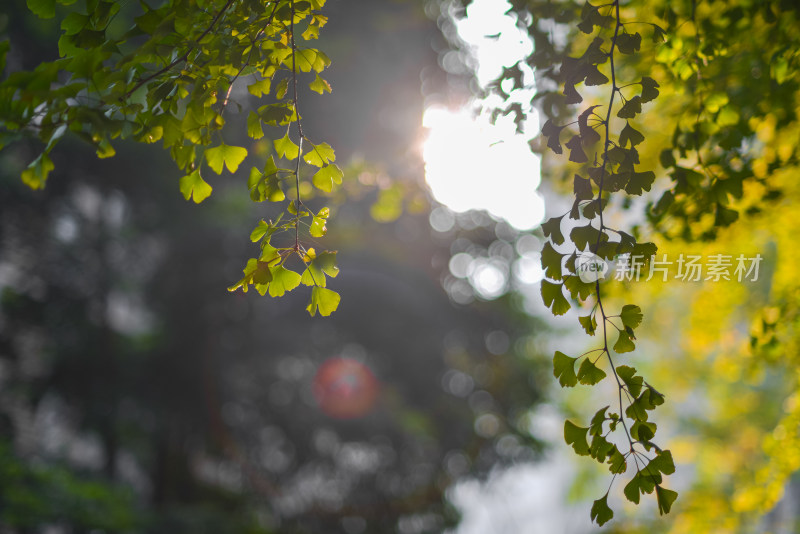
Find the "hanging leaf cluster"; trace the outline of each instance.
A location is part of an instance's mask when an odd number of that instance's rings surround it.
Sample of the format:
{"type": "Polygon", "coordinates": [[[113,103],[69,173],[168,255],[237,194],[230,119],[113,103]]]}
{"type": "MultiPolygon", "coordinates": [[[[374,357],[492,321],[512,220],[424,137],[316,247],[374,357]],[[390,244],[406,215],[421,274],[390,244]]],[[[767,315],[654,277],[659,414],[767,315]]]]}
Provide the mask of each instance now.
{"type": "MultiPolygon", "coordinates": [[[[22,172],[22,180],[33,189],[43,188],[55,166],[49,154],[65,135],[78,136],[94,147],[99,158],[114,156],[114,143],[124,138],[148,144],[161,143],[184,174],[177,186],[185,198],[199,204],[213,193],[207,174],[237,173],[249,156],[247,148],[230,144],[223,137],[230,114],[243,112],[242,105],[231,96],[236,83],[262,102],[247,114],[246,135],[255,140],[265,137],[265,129],[283,131],[273,141],[276,157],[250,169],[247,184],[253,202],[283,202],[286,211],[274,222],[261,222],[261,255],[248,261],[244,278],[232,287],[245,290],[253,284],[263,295],[280,296],[302,284],[313,286],[308,312],[328,315],[338,307],[338,295],[325,285],[325,276],[335,276],[335,252],[316,252],[304,245],[305,236],[320,238],[327,232],[328,207],[313,212],[303,204],[301,181],[306,181],[325,194],[342,182],[343,173],[336,163],[333,149],[325,142],[312,142],[302,131],[297,88],[304,76],[310,89],[321,94],[332,88],[320,75],[331,62],[326,55],[312,45],[328,18],[320,12],[326,0],[168,0],[153,8],[147,1],[125,3],[109,0],[90,0],[77,4],[72,0],[28,0],[28,7],[40,18],[60,17],[59,58],[29,71],[11,72],[0,84],[0,148],[24,138],[39,139],[42,151],[22,172]],[[270,256],[273,242],[281,233],[286,235],[275,256],[270,256]]],[[[9,42],[0,42],[0,72],[4,69],[9,42]]]]}
{"type": "MultiPolygon", "coordinates": [[[[610,375],[616,386],[617,402],[597,410],[586,427],[568,420],[564,427],[565,442],[580,456],[589,456],[607,468],[615,481],[618,476],[630,477],[622,492],[629,501],[639,504],[641,495],[654,493],[661,513],[668,513],[678,494],[663,485],[663,476],[672,474],[675,469],[671,453],[655,444],[657,424],[651,420],[651,413],[665,398],[631,366],[621,364],[622,355],[635,350],[635,330],[643,320],[642,308],[633,304],[625,305],[617,315],[611,314],[604,305],[601,278],[581,277],[582,257],[608,262],[625,253],[648,258],[657,250],[653,243],[640,242],[631,234],[608,226],[603,212],[613,195],[639,196],[651,189],[656,176],[652,170],[641,170],[637,147],[646,137],[636,124],[644,106],[659,95],[659,84],[647,75],[625,84],[618,78],[623,58],[641,52],[642,34],[630,31],[621,17],[619,1],[597,7],[586,3],[577,28],[592,37],[581,56],[563,58],[558,74],[566,104],[578,104],[584,101],[583,91],[603,103],[588,106],[579,113],[576,121],[560,125],[549,119],[542,128],[544,143],[555,155],[568,151],[568,160],[579,166],[573,178],[574,201],[570,211],[547,221],[541,228],[548,239],[542,251],[542,265],[547,278],[540,283],[544,304],[557,316],[566,313],[573,305],[593,303],[588,314],[579,318],[579,323],[588,335],[599,337],[599,346],[575,358],[557,350],[553,359],[554,375],[562,387],[599,384],[610,375]],[[598,97],[595,87],[604,90],[605,97],[598,97]],[[565,225],[571,228],[567,237],[561,227],[565,225]]],[[[592,506],[591,518],[601,526],[613,517],[607,493],[592,506]]]]}

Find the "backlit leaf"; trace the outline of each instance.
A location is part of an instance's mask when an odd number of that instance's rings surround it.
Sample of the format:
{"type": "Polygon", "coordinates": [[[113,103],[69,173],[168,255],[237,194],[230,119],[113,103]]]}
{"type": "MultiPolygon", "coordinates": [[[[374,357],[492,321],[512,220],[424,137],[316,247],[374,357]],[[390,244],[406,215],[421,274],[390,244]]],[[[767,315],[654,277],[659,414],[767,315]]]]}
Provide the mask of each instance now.
{"type": "Polygon", "coordinates": [[[312,179],[314,186],[325,192],[331,192],[334,185],[341,185],[344,174],[340,168],[335,164],[331,163],[321,168],[313,175],[312,179]]]}
{"type": "Polygon", "coordinates": [[[194,202],[198,204],[210,196],[212,188],[209,184],[204,181],[200,174],[200,169],[196,169],[191,173],[181,178],[179,183],[179,187],[185,199],[187,200],[191,197],[194,202]]]}
{"type": "Polygon", "coordinates": [[[311,295],[311,300],[309,304],[306,308],[311,316],[314,316],[317,311],[323,316],[328,316],[337,309],[340,301],[340,295],[334,291],[323,287],[316,286],[312,288],[311,295]]]}
{"type": "Polygon", "coordinates": [[[322,167],[335,160],[335,155],[334,151],[328,143],[322,143],[315,145],[309,142],[311,149],[304,151],[303,158],[306,163],[318,167],[322,167]]]}
{"type": "Polygon", "coordinates": [[[273,142],[275,147],[277,156],[280,157],[284,157],[289,160],[293,160],[297,158],[299,153],[299,146],[290,139],[288,131],[283,138],[278,139],[273,142]]]}
{"type": "Polygon", "coordinates": [[[281,264],[272,269],[272,280],[269,285],[269,295],[273,297],[281,297],[287,292],[296,288],[301,283],[301,275],[295,272],[285,268],[281,264]]]}
{"type": "Polygon", "coordinates": [[[22,181],[29,187],[34,190],[43,188],[50,172],[54,169],[54,165],[47,153],[42,153],[22,172],[21,177],[22,181]]]}
{"type": "Polygon", "coordinates": [[[230,173],[235,173],[239,166],[247,155],[247,150],[242,147],[226,145],[224,143],[218,146],[206,149],[205,155],[208,165],[218,174],[222,174],[223,166],[227,168],[230,173]]]}
{"type": "Polygon", "coordinates": [[[309,88],[317,93],[322,94],[325,92],[332,92],[332,89],[329,83],[318,75],[317,75],[314,81],[310,83],[309,88]]]}

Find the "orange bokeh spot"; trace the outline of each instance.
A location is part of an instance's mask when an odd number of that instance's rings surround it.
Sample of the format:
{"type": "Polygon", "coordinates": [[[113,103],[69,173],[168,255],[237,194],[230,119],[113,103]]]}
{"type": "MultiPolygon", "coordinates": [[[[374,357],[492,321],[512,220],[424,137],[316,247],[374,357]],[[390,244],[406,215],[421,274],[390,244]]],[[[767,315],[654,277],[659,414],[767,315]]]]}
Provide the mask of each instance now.
{"type": "Polygon", "coordinates": [[[369,368],[361,362],[348,358],[337,357],[328,359],[318,368],[313,381],[313,394],[321,410],[330,417],[341,419],[351,419],[361,417],[370,412],[374,406],[378,393],[379,385],[377,380],[369,368]]]}

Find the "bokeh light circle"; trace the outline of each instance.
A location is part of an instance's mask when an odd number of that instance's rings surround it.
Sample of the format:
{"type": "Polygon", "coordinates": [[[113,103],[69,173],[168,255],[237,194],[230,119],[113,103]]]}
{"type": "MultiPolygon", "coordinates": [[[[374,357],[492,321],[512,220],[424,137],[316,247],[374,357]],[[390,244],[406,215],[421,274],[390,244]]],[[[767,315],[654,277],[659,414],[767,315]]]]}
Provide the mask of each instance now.
{"type": "Polygon", "coordinates": [[[313,394],[319,407],[326,415],[338,419],[352,419],[362,417],[370,412],[374,407],[379,391],[379,383],[370,369],[364,364],[352,358],[336,357],[326,360],[318,369],[313,380],[313,394]]]}

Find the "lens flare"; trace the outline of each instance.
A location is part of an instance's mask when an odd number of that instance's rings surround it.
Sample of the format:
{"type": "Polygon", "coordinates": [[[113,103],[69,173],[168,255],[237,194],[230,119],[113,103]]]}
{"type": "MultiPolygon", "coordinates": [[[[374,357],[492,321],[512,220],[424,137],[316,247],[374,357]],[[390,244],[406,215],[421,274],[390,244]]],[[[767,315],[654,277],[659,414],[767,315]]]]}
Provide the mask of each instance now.
{"type": "Polygon", "coordinates": [[[319,407],[326,415],[338,419],[352,419],[362,417],[369,413],[374,407],[379,391],[379,383],[369,368],[359,361],[349,358],[336,357],[326,360],[318,369],[313,381],[313,393],[319,407]]]}

